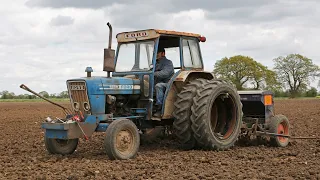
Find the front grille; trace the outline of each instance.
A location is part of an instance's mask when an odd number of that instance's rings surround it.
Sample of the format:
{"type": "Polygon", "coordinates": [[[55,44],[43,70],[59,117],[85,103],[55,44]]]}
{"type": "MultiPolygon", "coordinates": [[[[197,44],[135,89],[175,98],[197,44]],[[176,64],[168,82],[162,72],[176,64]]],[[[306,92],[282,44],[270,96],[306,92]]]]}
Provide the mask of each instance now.
{"type": "Polygon", "coordinates": [[[72,106],[74,111],[77,112],[81,111],[84,114],[91,114],[91,109],[87,93],[87,89],[85,81],[68,81],[68,89],[71,102],[71,106],[72,106]],[[87,108],[86,110],[85,105],[87,103],[87,108]]]}

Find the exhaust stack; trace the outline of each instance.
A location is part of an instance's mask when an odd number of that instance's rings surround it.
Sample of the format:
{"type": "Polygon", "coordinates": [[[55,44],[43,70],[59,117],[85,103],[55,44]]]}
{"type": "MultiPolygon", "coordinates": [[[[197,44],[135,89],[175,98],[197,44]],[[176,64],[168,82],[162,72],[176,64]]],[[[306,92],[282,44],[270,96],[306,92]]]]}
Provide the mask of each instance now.
{"type": "Polygon", "coordinates": [[[109,28],[109,38],[108,49],[111,49],[112,41],[112,27],[110,23],[108,22],[107,24],[109,28]]]}
{"type": "Polygon", "coordinates": [[[112,27],[110,23],[108,22],[107,24],[109,28],[109,38],[108,49],[104,49],[104,56],[103,71],[107,71],[107,77],[110,77],[110,72],[114,72],[115,68],[114,58],[115,56],[115,50],[111,49],[112,41],[112,27]]]}

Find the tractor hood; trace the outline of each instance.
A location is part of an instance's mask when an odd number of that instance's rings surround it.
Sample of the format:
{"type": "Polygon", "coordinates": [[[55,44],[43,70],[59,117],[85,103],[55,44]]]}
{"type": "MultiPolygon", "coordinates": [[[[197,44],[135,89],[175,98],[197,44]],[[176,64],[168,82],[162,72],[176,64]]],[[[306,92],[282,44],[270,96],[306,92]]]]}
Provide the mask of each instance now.
{"type": "Polygon", "coordinates": [[[73,79],[67,80],[68,89],[74,90],[72,89],[77,88],[83,88],[81,87],[77,87],[78,83],[81,86],[81,82],[85,82],[86,88],[89,95],[98,95],[109,94],[107,95],[116,94],[140,94],[140,81],[135,79],[120,77],[114,77],[110,78],[102,77],[85,77],[83,78],[73,79]]]}

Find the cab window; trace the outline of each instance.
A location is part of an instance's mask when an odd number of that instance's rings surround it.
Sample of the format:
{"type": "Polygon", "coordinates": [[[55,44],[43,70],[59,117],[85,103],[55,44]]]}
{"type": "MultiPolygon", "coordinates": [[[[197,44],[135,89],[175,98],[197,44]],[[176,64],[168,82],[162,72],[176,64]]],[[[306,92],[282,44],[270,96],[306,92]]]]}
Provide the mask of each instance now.
{"type": "Polygon", "coordinates": [[[189,68],[202,68],[202,65],[201,58],[199,50],[198,41],[191,39],[183,39],[182,42],[182,47],[184,63],[184,67],[189,68]]]}

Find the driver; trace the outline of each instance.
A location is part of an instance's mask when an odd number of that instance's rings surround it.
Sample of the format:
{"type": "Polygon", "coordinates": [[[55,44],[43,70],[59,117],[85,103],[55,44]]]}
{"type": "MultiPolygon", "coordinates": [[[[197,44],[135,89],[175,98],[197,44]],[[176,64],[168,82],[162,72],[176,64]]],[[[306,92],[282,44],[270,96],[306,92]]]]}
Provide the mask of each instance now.
{"type": "Polygon", "coordinates": [[[156,113],[153,115],[156,117],[161,117],[161,112],[163,101],[164,95],[167,85],[168,81],[170,80],[174,73],[174,69],[172,61],[166,58],[165,54],[165,50],[162,46],[158,48],[157,57],[155,70],[154,77],[155,81],[156,101],[156,113]]]}

